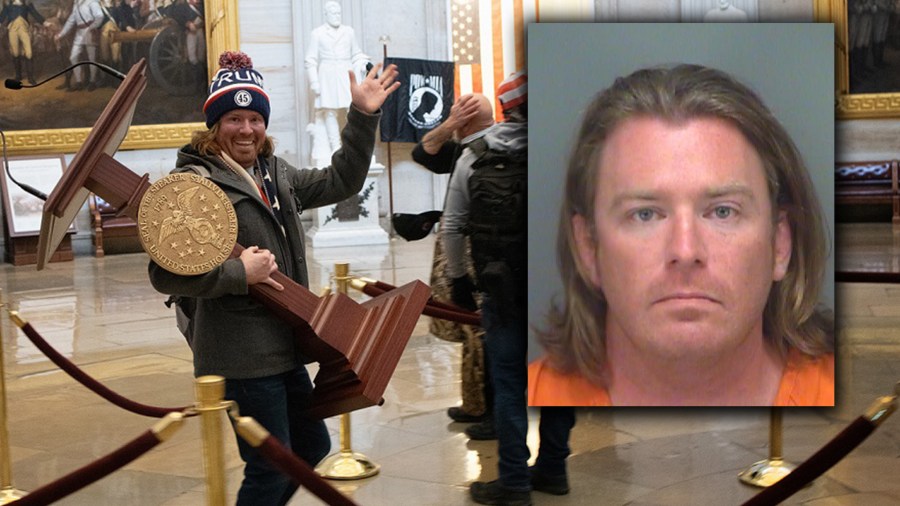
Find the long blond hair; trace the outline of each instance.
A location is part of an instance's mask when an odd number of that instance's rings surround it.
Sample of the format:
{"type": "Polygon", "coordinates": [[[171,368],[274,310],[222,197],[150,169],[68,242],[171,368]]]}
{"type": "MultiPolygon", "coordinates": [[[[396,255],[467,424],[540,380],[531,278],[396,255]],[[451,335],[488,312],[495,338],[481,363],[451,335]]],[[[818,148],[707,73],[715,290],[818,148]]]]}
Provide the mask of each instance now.
{"type": "MultiPolygon", "coordinates": [[[[209,156],[218,156],[223,150],[220,144],[215,140],[220,127],[220,123],[216,122],[212,127],[207,130],[199,130],[193,132],[190,145],[202,155],[209,156]]],[[[272,137],[267,135],[259,155],[268,158],[274,153],[274,141],[272,137]]]]}
{"type": "Polygon", "coordinates": [[[563,372],[576,372],[602,387],[606,382],[605,326],[607,305],[601,292],[590,283],[588,273],[578,257],[572,219],[576,215],[583,216],[594,234],[594,191],[598,183],[599,162],[606,140],[623,121],[634,116],[649,116],[676,123],[699,117],[712,117],[727,120],[740,130],[762,159],[773,208],[773,222],[781,211],[785,211],[791,228],[792,254],[786,276],[772,286],[763,315],[763,332],[782,355],[793,347],[811,356],[833,351],[833,311],[817,305],[829,248],[822,210],[802,157],[786,131],[754,92],[722,71],[701,66],[683,65],[642,69],[615,81],[611,87],[598,93],[587,108],[568,164],[557,245],[557,255],[564,291],[562,304],[552,304],[545,328],[536,332],[552,365],[563,372]]]}

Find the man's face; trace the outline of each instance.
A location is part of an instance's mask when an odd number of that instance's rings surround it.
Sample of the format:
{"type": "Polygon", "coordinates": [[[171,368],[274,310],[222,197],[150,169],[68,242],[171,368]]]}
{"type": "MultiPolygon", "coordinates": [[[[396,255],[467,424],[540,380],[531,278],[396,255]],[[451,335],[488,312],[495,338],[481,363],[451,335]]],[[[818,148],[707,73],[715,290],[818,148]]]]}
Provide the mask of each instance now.
{"type": "Polygon", "coordinates": [[[325,12],[326,22],[331,26],[335,28],[339,27],[341,23],[341,10],[340,5],[330,4],[326,7],[325,12]]]}
{"type": "Polygon", "coordinates": [[[573,217],[579,256],[592,284],[601,290],[608,304],[606,329],[609,346],[629,347],[632,351],[664,359],[717,357],[748,339],[762,337],[762,315],[772,283],[784,277],[791,254],[790,226],[782,214],[775,224],[762,161],[755,150],[736,128],[722,119],[700,118],[676,126],[655,118],[639,117],[626,120],[609,137],[601,157],[595,193],[595,235],[583,216],[573,217]]]}
{"type": "Polygon", "coordinates": [[[219,120],[219,129],[216,135],[216,141],[229,156],[245,168],[252,166],[255,162],[264,144],[266,136],[266,129],[263,116],[256,111],[244,109],[234,109],[224,114],[219,120]]]}

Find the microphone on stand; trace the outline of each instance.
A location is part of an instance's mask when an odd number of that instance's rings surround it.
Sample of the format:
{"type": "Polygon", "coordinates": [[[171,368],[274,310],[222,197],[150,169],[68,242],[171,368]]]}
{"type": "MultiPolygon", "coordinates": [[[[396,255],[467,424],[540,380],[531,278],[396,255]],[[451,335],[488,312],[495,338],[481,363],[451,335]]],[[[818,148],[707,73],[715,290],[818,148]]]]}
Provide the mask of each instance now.
{"type": "MultiPolygon", "coordinates": [[[[34,88],[40,86],[49,81],[64,74],[81,65],[94,65],[106,73],[121,80],[125,79],[125,74],[113,68],[106,65],[91,61],[83,61],[72,65],[61,71],[35,84],[29,85],[23,84],[20,80],[10,79],[5,79],[5,87],[12,90],[16,90],[24,88],[34,88]]],[[[44,201],[48,198],[47,194],[29,185],[21,183],[14,178],[10,172],[7,154],[6,138],[4,132],[0,129],[0,138],[2,138],[2,159],[7,175],[10,180],[24,191],[44,201]]]]}
{"type": "Polygon", "coordinates": [[[45,83],[70,71],[75,68],[82,65],[94,65],[104,72],[123,81],[126,76],[121,72],[113,68],[103,64],[92,61],[83,61],[72,65],[65,69],[35,84],[29,85],[23,84],[20,80],[10,79],[5,79],[5,87],[9,89],[16,90],[24,88],[34,88],[40,86],[45,83]]]}
{"type": "Polygon", "coordinates": [[[9,179],[23,190],[43,201],[47,200],[48,196],[47,194],[29,185],[17,181],[12,175],[9,168],[9,164],[7,156],[7,151],[6,140],[4,132],[0,129],[0,138],[2,138],[2,157],[6,172],[9,179]]]}

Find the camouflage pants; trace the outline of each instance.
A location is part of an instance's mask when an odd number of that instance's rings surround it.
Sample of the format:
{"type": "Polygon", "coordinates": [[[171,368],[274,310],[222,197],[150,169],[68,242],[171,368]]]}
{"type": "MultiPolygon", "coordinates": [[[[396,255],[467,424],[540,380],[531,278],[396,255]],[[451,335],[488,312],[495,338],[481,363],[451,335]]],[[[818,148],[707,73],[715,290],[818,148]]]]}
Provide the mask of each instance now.
{"type": "MultiPolygon", "coordinates": [[[[483,342],[483,330],[479,327],[461,324],[442,319],[432,318],[430,326],[431,333],[441,339],[452,342],[462,343],[461,386],[462,409],[466,412],[473,415],[482,415],[486,409],[485,388],[485,368],[483,342]]],[[[443,251],[441,235],[438,234],[434,250],[433,265],[430,281],[434,298],[443,302],[451,302],[449,279],[443,274],[446,261],[446,257],[443,251]]],[[[472,271],[471,261],[468,269],[472,271]]]]}

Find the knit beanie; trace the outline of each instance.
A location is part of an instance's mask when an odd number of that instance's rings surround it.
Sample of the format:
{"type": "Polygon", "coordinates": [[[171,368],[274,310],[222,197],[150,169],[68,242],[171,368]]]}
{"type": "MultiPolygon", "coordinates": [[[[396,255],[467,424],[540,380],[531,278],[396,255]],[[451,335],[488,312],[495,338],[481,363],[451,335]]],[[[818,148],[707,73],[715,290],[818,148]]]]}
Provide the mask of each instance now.
{"type": "Polygon", "coordinates": [[[226,113],[232,110],[241,108],[255,111],[261,114],[267,128],[270,112],[269,98],[263,87],[263,79],[260,73],[253,69],[252,62],[249,56],[242,52],[225,51],[220,55],[218,63],[220,68],[215,75],[209,87],[209,95],[203,107],[203,111],[206,115],[206,125],[209,129],[226,113]]]}
{"type": "Polygon", "coordinates": [[[502,111],[505,112],[527,102],[527,75],[524,71],[520,71],[513,74],[501,82],[497,90],[497,95],[500,102],[502,111]]]}

